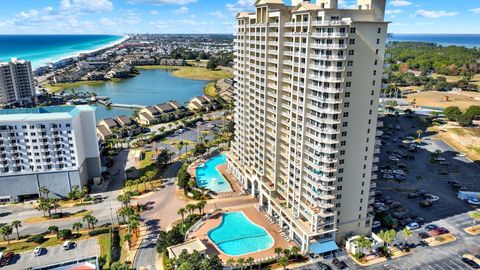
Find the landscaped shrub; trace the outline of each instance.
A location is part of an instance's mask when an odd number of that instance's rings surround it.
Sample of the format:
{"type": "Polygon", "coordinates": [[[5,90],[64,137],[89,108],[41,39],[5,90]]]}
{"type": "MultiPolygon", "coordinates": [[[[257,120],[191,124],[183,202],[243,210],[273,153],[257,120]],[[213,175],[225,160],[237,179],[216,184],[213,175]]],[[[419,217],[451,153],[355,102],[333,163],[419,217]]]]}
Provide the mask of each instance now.
{"type": "Polygon", "coordinates": [[[58,238],[63,240],[72,238],[72,231],[69,229],[62,229],[64,230],[60,230],[57,235],[58,238]]]}
{"type": "Polygon", "coordinates": [[[111,246],[112,252],[111,250],[112,261],[114,262],[119,260],[121,255],[120,237],[118,229],[113,232],[112,243],[112,248],[111,246]]]}
{"type": "Polygon", "coordinates": [[[46,241],[43,234],[38,234],[40,235],[35,235],[31,237],[28,240],[27,238],[27,242],[33,242],[39,244],[41,244],[46,241]]]}
{"type": "Polygon", "coordinates": [[[101,229],[93,231],[91,231],[88,233],[90,237],[91,236],[95,236],[108,233],[110,232],[110,228],[105,228],[107,229],[101,229]]]}

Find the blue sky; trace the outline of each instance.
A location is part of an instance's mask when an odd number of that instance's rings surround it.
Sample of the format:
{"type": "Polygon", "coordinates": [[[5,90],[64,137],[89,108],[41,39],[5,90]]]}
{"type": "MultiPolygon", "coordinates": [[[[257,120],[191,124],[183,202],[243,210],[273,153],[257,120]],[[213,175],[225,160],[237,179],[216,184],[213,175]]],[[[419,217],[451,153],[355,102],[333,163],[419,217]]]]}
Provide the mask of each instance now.
{"type": "MultiPolygon", "coordinates": [[[[236,12],[243,11],[251,9],[254,0],[0,0],[0,34],[70,34],[103,33],[107,34],[142,33],[233,33],[234,17],[236,12]]],[[[480,0],[388,0],[386,20],[392,21],[389,32],[398,33],[469,33],[480,34],[480,0]]],[[[340,0],[342,7],[351,7],[355,5],[356,0],[340,0]]],[[[291,0],[285,0],[288,4],[291,0]]]]}

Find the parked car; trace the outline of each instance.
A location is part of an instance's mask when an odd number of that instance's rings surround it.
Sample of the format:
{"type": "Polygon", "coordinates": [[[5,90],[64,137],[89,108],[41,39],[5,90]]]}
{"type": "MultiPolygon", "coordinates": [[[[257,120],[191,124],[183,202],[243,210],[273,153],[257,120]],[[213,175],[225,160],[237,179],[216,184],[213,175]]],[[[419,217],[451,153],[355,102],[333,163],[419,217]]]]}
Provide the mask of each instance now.
{"type": "Polygon", "coordinates": [[[468,156],[464,153],[459,153],[455,156],[460,157],[465,157],[468,156]]]}
{"type": "Polygon", "coordinates": [[[381,227],[381,222],[377,220],[374,220],[372,223],[372,228],[377,228],[381,227]]]}
{"type": "Polygon", "coordinates": [[[73,246],[74,248],[74,243],[72,241],[68,241],[68,240],[64,242],[62,246],[64,250],[70,250],[73,246]]]}
{"type": "Polygon", "coordinates": [[[471,205],[476,205],[476,206],[480,205],[480,200],[476,199],[469,199],[467,202],[471,205]]]}
{"type": "Polygon", "coordinates": [[[420,227],[420,225],[418,223],[414,222],[411,223],[406,225],[406,227],[407,229],[412,230],[419,229],[420,227]]]}
{"type": "Polygon", "coordinates": [[[14,253],[12,252],[8,252],[6,253],[1,256],[0,263],[0,267],[2,267],[10,264],[10,263],[14,256],[14,253]]]}
{"type": "Polygon", "coordinates": [[[422,232],[418,234],[419,238],[424,239],[428,238],[431,236],[426,232],[422,232]]]}
{"type": "Polygon", "coordinates": [[[462,258],[462,262],[463,262],[471,267],[471,268],[476,269],[480,269],[480,265],[474,261],[470,259],[464,257],[462,258]]]}
{"type": "Polygon", "coordinates": [[[435,202],[439,200],[439,197],[431,194],[425,194],[424,197],[427,201],[431,202],[435,202]]]}
{"type": "Polygon", "coordinates": [[[419,203],[419,204],[421,208],[427,208],[432,206],[433,204],[433,203],[427,200],[424,200],[419,203]]]}
{"type": "Polygon", "coordinates": [[[447,165],[451,164],[447,161],[442,161],[438,163],[441,165],[449,166],[447,165]]]}
{"type": "Polygon", "coordinates": [[[408,198],[416,198],[421,196],[422,195],[418,192],[411,192],[408,194],[408,198]]]}
{"type": "Polygon", "coordinates": [[[414,221],[420,225],[424,224],[425,223],[425,219],[421,217],[416,217],[415,216],[414,221]]]}
{"type": "Polygon", "coordinates": [[[33,254],[35,256],[41,256],[43,252],[43,247],[39,246],[34,249],[33,254]]]}
{"type": "Polygon", "coordinates": [[[335,257],[332,261],[332,264],[338,268],[339,269],[344,269],[348,268],[348,266],[345,262],[341,261],[336,258],[335,257]]]}
{"type": "Polygon", "coordinates": [[[442,157],[439,157],[435,158],[435,161],[446,161],[446,159],[442,157]]]}
{"type": "Polygon", "coordinates": [[[438,228],[438,226],[434,224],[430,224],[426,226],[425,225],[425,229],[428,231],[438,228]]]}
{"type": "Polygon", "coordinates": [[[438,174],[441,175],[449,175],[449,172],[447,171],[439,171],[438,174]]]}
{"type": "Polygon", "coordinates": [[[325,264],[321,262],[318,262],[316,263],[317,269],[324,270],[332,270],[332,268],[328,265],[325,264]]]}

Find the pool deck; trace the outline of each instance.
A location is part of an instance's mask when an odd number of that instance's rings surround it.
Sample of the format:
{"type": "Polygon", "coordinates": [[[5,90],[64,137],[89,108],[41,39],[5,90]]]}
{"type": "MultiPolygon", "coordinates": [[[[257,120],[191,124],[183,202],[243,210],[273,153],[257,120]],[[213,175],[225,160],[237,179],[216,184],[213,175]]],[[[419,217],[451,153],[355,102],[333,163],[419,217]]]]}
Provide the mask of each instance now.
{"type": "Polygon", "coordinates": [[[241,256],[229,256],[221,252],[210,240],[207,235],[208,231],[216,227],[221,223],[222,217],[220,212],[215,213],[212,217],[205,221],[205,223],[196,231],[191,234],[188,238],[199,238],[207,247],[207,254],[217,254],[224,263],[230,258],[236,258],[234,259],[253,257],[256,261],[272,257],[272,258],[276,258],[276,254],[273,250],[277,247],[286,248],[291,248],[295,244],[292,242],[288,242],[283,239],[279,233],[280,228],[278,225],[269,223],[265,218],[262,213],[260,213],[252,206],[248,206],[246,207],[239,207],[235,209],[221,209],[225,212],[230,212],[243,211],[246,216],[254,223],[262,227],[271,235],[274,240],[274,245],[267,250],[241,256]]]}

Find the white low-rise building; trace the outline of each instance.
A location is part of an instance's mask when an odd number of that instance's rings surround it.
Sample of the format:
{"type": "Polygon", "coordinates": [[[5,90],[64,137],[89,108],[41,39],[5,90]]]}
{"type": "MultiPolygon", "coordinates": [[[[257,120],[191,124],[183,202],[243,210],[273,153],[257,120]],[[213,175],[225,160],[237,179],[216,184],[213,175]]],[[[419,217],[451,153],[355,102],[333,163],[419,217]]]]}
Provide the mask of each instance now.
{"type": "Polygon", "coordinates": [[[97,141],[96,132],[95,109],[90,106],[64,106],[60,107],[52,107],[21,109],[0,110],[0,201],[17,201],[25,198],[37,196],[40,188],[44,186],[50,190],[50,196],[65,197],[71,191],[73,186],[77,185],[81,187],[87,185],[90,180],[101,176],[100,156],[97,141]]]}

